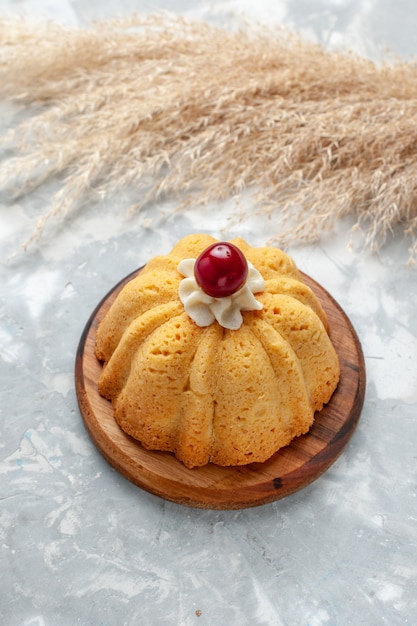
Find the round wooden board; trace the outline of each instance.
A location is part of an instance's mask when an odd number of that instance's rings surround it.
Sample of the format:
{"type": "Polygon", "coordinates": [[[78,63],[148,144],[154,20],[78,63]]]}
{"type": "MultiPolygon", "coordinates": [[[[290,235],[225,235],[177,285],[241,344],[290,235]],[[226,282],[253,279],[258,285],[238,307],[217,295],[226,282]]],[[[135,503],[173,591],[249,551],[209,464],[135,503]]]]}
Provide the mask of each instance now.
{"type": "Polygon", "coordinates": [[[316,415],[314,424],[307,434],[297,438],[288,446],[280,450],[266,462],[225,468],[209,464],[201,468],[188,469],[170,453],[148,451],[121,430],[114,419],[111,403],[100,396],[97,389],[97,383],[102,367],[94,352],[96,330],[121,288],[138,273],[140,268],[118,283],[99,304],[91,316],[80,339],[75,366],[75,381],[79,407],[90,436],[102,454],[115,469],[138,486],[160,497],[188,506],[211,509],[237,509],[255,506],[278,500],[306,486],[319,477],[338,457],[352,436],[362,409],[365,392],[365,367],[360,342],[348,318],[336,301],[317,283],[307,275],[302,276],[319,298],[329,320],[331,338],[339,357],[341,368],[340,382],[330,402],[316,415]]]}

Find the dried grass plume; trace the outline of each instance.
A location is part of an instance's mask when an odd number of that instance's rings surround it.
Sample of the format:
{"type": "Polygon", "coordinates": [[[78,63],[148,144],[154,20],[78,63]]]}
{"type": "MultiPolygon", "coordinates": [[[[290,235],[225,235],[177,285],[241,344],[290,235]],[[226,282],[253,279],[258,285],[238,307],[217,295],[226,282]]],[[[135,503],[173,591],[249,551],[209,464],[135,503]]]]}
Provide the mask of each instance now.
{"type": "Polygon", "coordinates": [[[64,179],[50,211],[39,217],[36,236],[50,218],[63,219],[75,206],[129,186],[137,189],[142,204],[169,196],[204,204],[253,190],[253,210],[278,213],[286,228],[275,235],[283,241],[315,239],[344,215],[353,215],[369,246],[376,249],[394,232],[409,238],[411,257],[417,254],[417,72],[414,63],[397,61],[377,64],[345,52],[328,52],[279,28],[250,27],[234,32],[168,15],[139,16],[97,24],[87,29],[69,29],[50,22],[33,25],[22,20],[0,19],[0,97],[20,103],[31,114],[1,138],[0,188],[15,194],[27,193],[57,175],[64,179]]]}

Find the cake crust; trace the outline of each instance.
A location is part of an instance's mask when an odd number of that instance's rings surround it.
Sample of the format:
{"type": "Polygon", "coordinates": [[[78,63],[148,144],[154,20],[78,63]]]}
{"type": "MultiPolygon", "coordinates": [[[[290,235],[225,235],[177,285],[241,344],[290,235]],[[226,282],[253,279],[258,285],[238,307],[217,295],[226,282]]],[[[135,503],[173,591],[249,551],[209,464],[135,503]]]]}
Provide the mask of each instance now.
{"type": "Polygon", "coordinates": [[[199,233],[181,239],[168,255],[155,257],[121,291],[97,331],[96,356],[104,364],[98,384],[100,394],[112,402],[115,418],[121,428],[148,449],[173,452],[188,468],[214,463],[224,466],[263,462],[295,437],[307,432],[314,421],[314,416],[330,399],[338,383],[340,372],[338,358],[330,339],[327,318],[320,303],[310,288],[304,284],[292,258],[274,247],[253,248],[241,238],[232,240],[265,279],[265,290],[255,296],[263,305],[262,311],[243,311],[243,325],[237,330],[226,330],[216,321],[206,327],[199,327],[186,313],[178,295],[181,276],[177,268],[182,259],[196,257],[217,239],[199,233]]]}

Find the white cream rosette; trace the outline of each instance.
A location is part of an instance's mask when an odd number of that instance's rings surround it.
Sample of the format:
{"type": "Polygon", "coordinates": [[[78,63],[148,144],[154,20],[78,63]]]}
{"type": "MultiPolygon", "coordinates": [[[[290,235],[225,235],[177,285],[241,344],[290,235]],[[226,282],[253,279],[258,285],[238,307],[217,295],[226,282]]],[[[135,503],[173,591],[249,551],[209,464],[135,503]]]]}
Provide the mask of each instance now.
{"type": "Polygon", "coordinates": [[[229,296],[217,298],[206,294],[198,284],[195,278],[194,269],[196,259],[189,258],[181,261],[177,269],[185,278],[180,282],[178,294],[187,314],[200,327],[209,326],[215,319],[222,327],[232,330],[239,329],[243,321],[241,311],[261,310],[264,306],[254,298],[254,294],[262,292],[265,288],[265,282],[259,271],[248,261],[248,275],[245,284],[236,292],[229,296]]]}

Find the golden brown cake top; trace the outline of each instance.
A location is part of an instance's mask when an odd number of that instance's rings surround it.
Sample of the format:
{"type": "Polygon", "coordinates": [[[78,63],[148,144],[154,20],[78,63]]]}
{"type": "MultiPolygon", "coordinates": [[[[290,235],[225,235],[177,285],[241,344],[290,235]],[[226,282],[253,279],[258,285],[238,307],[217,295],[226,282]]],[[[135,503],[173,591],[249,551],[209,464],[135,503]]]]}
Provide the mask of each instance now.
{"type": "MultiPolygon", "coordinates": [[[[127,284],[117,299],[103,323],[97,341],[97,355],[100,360],[108,360],[131,322],[146,311],[150,311],[166,304],[166,313],[171,315],[184,309],[179,294],[179,286],[184,277],[178,270],[178,266],[184,259],[197,258],[207,247],[219,241],[207,234],[192,234],[181,239],[167,255],[155,257],[147,263],[137,278],[127,284]]],[[[309,287],[302,282],[301,276],[294,262],[287,254],[275,247],[251,247],[245,240],[238,238],[230,242],[239,248],[265,281],[264,294],[279,294],[295,299],[311,308],[320,318],[327,329],[327,319],[319,302],[309,287]]]]}

